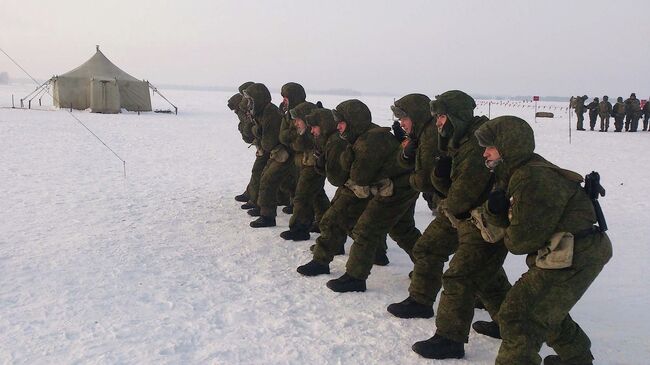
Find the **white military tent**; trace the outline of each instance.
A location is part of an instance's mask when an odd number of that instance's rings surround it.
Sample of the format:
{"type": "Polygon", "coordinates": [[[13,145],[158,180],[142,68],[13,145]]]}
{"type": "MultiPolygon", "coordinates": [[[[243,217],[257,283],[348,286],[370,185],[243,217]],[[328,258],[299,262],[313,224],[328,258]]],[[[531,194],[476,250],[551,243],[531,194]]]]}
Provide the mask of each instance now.
{"type": "Polygon", "coordinates": [[[97,47],[97,51],[90,59],[80,66],[64,74],[53,77],[50,81],[53,87],[53,97],[55,106],[62,108],[69,108],[82,110],[89,109],[93,112],[102,113],[119,113],[122,108],[131,111],[152,111],[151,98],[149,92],[150,85],[147,81],[139,80],[123,71],[114,64],[97,47]]]}

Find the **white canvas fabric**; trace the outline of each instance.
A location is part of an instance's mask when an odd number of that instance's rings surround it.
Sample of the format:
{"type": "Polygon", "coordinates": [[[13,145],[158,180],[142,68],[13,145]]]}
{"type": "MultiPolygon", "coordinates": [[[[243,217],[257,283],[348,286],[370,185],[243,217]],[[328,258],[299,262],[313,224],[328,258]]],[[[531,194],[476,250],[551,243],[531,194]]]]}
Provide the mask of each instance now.
{"type": "Polygon", "coordinates": [[[107,58],[98,48],[96,54],[80,66],[66,73],[52,78],[54,101],[55,106],[62,108],[69,108],[82,110],[90,108],[92,112],[107,113],[118,113],[121,108],[131,111],[152,111],[148,82],[139,80],[120,69],[107,58]]]}

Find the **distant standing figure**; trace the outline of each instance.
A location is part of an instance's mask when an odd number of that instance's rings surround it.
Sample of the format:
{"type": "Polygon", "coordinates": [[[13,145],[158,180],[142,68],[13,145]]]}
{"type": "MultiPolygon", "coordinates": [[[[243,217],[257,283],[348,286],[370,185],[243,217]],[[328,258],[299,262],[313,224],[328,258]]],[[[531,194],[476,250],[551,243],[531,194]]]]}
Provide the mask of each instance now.
{"type": "Polygon", "coordinates": [[[584,119],[584,114],[586,110],[584,103],[588,97],[587,95],[583,95],[582,97],[577,97],[575,100],[575,105],[574,109],[577,116],[577,128],[575,129],[579,130],[584,131],[583,123],[584,119]]]}
{"type": "Polygon", "coordinates": [[[613,107],[612,116],[613,114],[614,120],[615,132],[621,132],[623,128],[624,119],[625,115],[625,105],[622,97],[618,97],[616,103],[613,107]]]}
{"type": "Polygon", "coordinates": [[[592,131],[594,130],[598,115],[599,107],[599,98],[595,97],[592,102],[587,105],[586,107],[589,111],[590,129],[592,131]]]}
{"type": "Polygon", "coordinates": [[[629,98],[625,101],[625,130],[631,132],[636,132],[638,128],[638,122],[641,116],[641,112],[640,101],[636,97],[635,93],[632,93],[629,98]]]}
{"type": "Polygon", "coordinates": [[[612,104],[608,100],[608,95],[604,95],[602,100],[599,104],[598,113],[601,121],[600,126],[600,132],[607,132],[609,125],[609,119],[612,112],[612,104]]]}
{"type": "Polygon", "coordinates": [[[642,109],[643,117],[643,131],[649,130],[648,129],[648,123],[650,116],[650,98],[645,102],[642,109]]]}

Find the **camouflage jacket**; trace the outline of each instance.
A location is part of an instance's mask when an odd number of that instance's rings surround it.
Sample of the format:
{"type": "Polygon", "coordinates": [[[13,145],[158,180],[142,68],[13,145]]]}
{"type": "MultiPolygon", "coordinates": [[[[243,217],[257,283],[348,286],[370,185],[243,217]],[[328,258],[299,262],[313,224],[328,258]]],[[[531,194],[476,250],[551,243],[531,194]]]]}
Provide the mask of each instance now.
{"type": "Polygon", "coordinates": [[[620,117],[625,115],[625,104],[622,102],[617,102],[613,107],[613,114],[614,116],[618,116],[620,117]]]}
{"type": "Polygon", "coordinates": [[[489,119],[484,116],[475,116],[471,122],[466,135],[461,139],[458,149],[449,147],[448,154],[452,159],[452,165],[450,179],[443,178],[433,175],[433,186],[439,191],[446,196],[447,206],[448,211],[455,216],[464,214],[481,205],[486,199],[493,182],[490,171],[486,169],[483,157],[484,148],[480,147],[473,132],[489,119]]]}
{"type": "Polygon", "coordinates": [[[321,161],[324,161],[324,166],[320,166],[316,163],[316,171],[322,175],[325,175],[329,182],[334,186],[338,187],[343,186],[349,177],[349,173],[348,168],[344,169],[341,163],[341,156],[347,150],[349,143],[340,137],[336,128],[336,124],[329,109],[315,109],[305,117],[305,122],[310,126],[319,126],[321,132],[320,136],[314,139],[314,154],[319,155],[321,161]]]}
{"type": "Polygon", "coordinates": [[[599,104],[598,112],[601,117],[607,117],[611,115],[612,111],[612,104],[608,101],[602,100],[599,104]]]}
{"type": "Polygon", "coordinates": [[[253,100],[254,106],[252,113],[252,118],[254,123],[252,130],[255,136],[258,148],[262,149],[265,153],[269,153],[279,145],[279,136],[281,121],[281,115],[278,107],[271,103],[271,96],[269,90],[262,84],[257,83],[248,87],[245,92],[247,96],[253,100]]]}

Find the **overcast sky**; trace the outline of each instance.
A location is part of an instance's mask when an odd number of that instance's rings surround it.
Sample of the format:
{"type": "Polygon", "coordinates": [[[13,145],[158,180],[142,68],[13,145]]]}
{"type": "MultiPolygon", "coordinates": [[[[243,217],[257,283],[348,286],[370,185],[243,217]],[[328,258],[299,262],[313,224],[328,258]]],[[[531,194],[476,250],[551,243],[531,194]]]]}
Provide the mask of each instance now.
{"type": "MultiPolygon", "coordinates": [[[[573,95],[577,94],[627,96],[634,91],[641,99],[650,96],[650,3],[646,0],[631,1],[501,0],[428,1],[340,0],[318,1],[170,0],[114,0],[102,2],[83,0],[42,1],[26,0],[0,0],[0,46],[36,77],[44,79],[73,69],[94,55],[96,43],[114,63],[137,78],[148,79],[154,84],[173,84],[215,86],[237,86],[244,81],[253,80],[275,88],[289,81],[301,82],[307,90],[340,88],[395,93],[421,92],[431,96],[449,89],[462,89],[472,93],[514,95],[527,94],[550,95],[573,95]]],[[[19,70],[1,53],[0,71],[8,71],[12,77],[22,77],[19,70]]]]}

